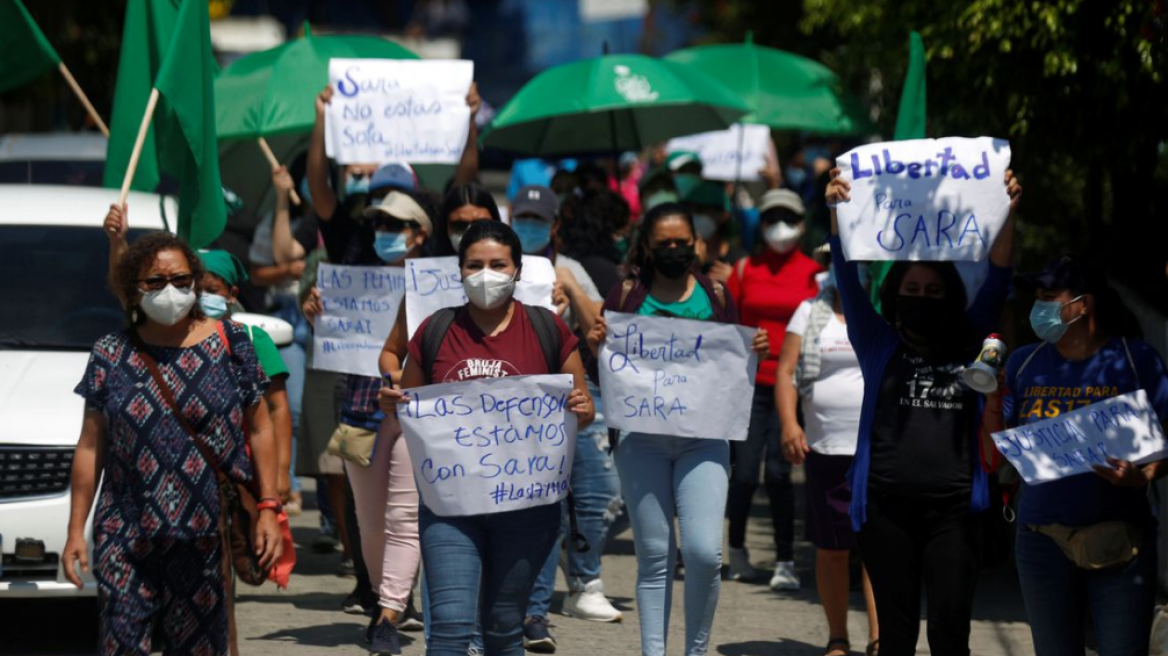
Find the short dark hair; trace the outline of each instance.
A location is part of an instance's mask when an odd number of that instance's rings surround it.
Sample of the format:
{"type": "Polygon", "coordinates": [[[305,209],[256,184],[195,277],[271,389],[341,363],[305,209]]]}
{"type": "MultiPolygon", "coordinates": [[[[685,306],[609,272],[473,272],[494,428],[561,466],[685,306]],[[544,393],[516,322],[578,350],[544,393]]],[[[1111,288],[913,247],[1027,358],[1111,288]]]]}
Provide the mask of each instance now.
{"type": "Polygon", "coordinates": [[[646,213],[637,227],[637,233],[634,245],[628,252],[628,262],[637,269],[641,278],[647,282],[652,278],[653,267],[649,264],[650,240],[654,226],[659,222],[669,218],[681,217],[689,227],[692,236],[696,242],[697,236],[692,215],[684,205],[674,202],[667,202],[656,205],[646,213]]]}
{"type": "MultiPolygon", "coordinates": [[[[192,289],[197,296],[202,291],[202,278],[206,272],[201,259],[192,247],[183,239],[163,230],[146,234],[134,241],[113,268],[110,275],[109,284],[111,289],[121,302],[131,326],[145,322],[145,313],[136,312],[138,306],[137,299],[139,294],[138,281],[143,271],[151,265],[160,252],[174,250],[181,252],[187,260],[193,279],[192,289]]],[[[191,310],[191,317],[198,319],[205,317],[199,304],[195,303],[191,310]]]]}
{"type": "Polygon", "coordinates": [[[522,247],[520,239],[511,227],[500,221],[476,221],[470,225],[461,240],[458,255],[459,268],[465,264],[466,254],[470,246],[481,241],[493,241],[510,248],[512,258],[518,272],[522,267],[522,247]]]}

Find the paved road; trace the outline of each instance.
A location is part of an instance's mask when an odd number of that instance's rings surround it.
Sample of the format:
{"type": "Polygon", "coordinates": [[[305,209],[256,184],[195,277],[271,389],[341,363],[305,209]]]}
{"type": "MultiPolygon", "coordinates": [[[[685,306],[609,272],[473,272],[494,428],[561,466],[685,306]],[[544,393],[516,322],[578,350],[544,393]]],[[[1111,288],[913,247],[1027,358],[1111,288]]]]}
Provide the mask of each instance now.
{"type": "MultiPolygon", "coordinates": [[[[296,577],[288,590],[280,593],[271,586],[243,591],[237,609],[242,654],[246,656],[292,656],[326,654],[362,655],[362,618],[340,613],[339,602],[352,587],[352,580],[335,576],[340,554],[314,555],[304,548],[296,577]]],[[[805,589],[797,593],[775,594],[763,584],[724,582],[712,639],[712,653],[724,656],[819,656],[826,641],[826,626],[813,590],[812,555],[805,542],[798,553],[805,589]]],[[[604,578],[610,595],[625,612],[624,624],[609,625],[584,622],[557,615],[563,599],[563,580],[553,603],[553,621],[562,656],[594,656],[598,654],[635,654],[639,647],[638,626],[634,604],[635,564],[631,533],[626,527],[611,540],[604,564],[604,578]]],[[[83,603],[5,603],[0,603],[0,654],[71,656],[75,654],[92,654],[96,640],[94,605],[83,603]]],[[[985,572],[976,605],[972,651],[980,656],[1010,656],[1034,653],[1016,581],[1012,571],[1001,569],[985,572]]],[[[756,566],[764,566],[774,556],[768,547],[769,525],[760,495],[748,539],[756,566]]],[[[681,613],[682,583],[678,581],[669,641],[671,653],[680,653],[684,629],[681,613]]],[[[854,593],[850,623],[854,644],[861,652],[867,629],[860,596],[854,593]]],[[[310,510],[293,523],[298,544],[308,545],[313,537],[318,514],[310,510]]],[[[420,634],[407,634],[404,656],[420,656],[425,653],[420,634]]],[[[923,632],[918,653],[928,654],[923,632]]]]}

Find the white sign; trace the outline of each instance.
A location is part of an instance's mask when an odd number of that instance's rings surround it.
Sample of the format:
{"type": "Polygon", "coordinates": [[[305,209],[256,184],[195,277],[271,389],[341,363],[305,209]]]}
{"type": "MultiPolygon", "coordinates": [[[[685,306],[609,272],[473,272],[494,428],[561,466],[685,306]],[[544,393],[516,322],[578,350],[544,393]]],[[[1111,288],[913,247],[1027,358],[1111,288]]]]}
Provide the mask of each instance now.
{"type": "Polygon", "coordinates": [[[1092,471],[1092,464],[1110,467],[1106,459],[1111,457],[1144,465],[1168,457],[1168,447],[1156,412],[1151,408],[1145,391],[1141,390],[1095,403],[1058,416],[992,434],[995,445],[1023,477],[1028,484],[1035,485],[1092,471]]]}
{"type": "Polygon", "coordinates": [[[842,177],[851,183],[850,200],[837,206],[840,236],[848,260],[893,260],[984,261],[1009,213],[1009,200],[1004,180],[1011,156],[1010,144],[1002,139],[953,137],[868,144],[854,149],[836,159],[842,177]]]}
{"type": "Polygon", "coordinates": [[[759,171],[766,167],[770,146],[770,129],[764,125],[749,125],[735,124],[728,129],[675,138],[669,141],[666,148],[667,152],[689,151],[698,153],[702,162],[702,178],[711,180],[732,181],[756,181],[760,179],[759,171]]]}
{"type": "MultiPolygon", "coordinates": [[[[468,301],[463,289],[457,256],[407,259],[405,271],[407,327],[411,338],[423,321],[439,309],[464,305],[468,301]]],[[[556,278],[555,269],[550,260],[542,256],[524,255],[522,259],[522,268],[513,297],[526,305],[541,306],[556,312],[552,297],[556,278]]]]}
{"type": "Polygon", "coordinates": [[[579,0],[579,15],[581,20],[585,22],[597,22],[636,19],[644,17],[647,13],[649,8],[648,0],[579,0]]]}
{"type": "Polygon", "coordinates": [[[408,390],[411,401],[399,407],[398,414],[423,502],[435,514],[446,517],[499,513],[555,503],[567,496],[577,429],[576,416],[567,411],[567,401],[574,384],[571,375],[561,374],[484,379],[427,386],[408,390]]]}
{"type": "Polygon", "coordinates": [[[331,59],[329,66],[330,83],[334,92],[326,114],[326,153],[340,164],[378,164],[391,162],[455,164],[459,162],[468,137],[470,112],[466,99],[473,77],[473,62],[467,61],[348,59],[331,59]]]}
{"type": "Polygon", "coordinates": [[[321,263],[318,270],[317,285],[320,291],[323,311],[315,322],[313,369],[381,378],[378,362],[380,353],[396,319],[405,290],[404,268],[398,267],[370,266],[343,266],[321,263]]]}
{"type": "Polygon", "coordinates": [[[605,313],[609,333],[600,353],[599,371],[606,423],[610,428],[683,437],[746,440],[758,362],[751,344],[757,330],[734,325],[679,319],[649,317],[617,313],[605,313]]]}

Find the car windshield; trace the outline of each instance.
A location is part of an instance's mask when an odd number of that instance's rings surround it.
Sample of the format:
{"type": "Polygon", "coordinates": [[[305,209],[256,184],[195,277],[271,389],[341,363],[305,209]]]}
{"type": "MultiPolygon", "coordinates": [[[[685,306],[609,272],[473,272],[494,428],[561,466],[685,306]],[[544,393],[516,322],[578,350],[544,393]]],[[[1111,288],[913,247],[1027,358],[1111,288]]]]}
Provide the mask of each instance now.
{"type": "Polygon", "coordinates": [[[72,160],[28,160],[0,162],[0,183],[22,183],[98,187],[102,186],[104,167],[104,161],[72,160]]]}
{"type": "MultiPolygon", "coordinates": [[[[89,350],[101,336],[125,327],[126,322],[119,304],[107,285],[108,259],[108,242],[100,228],[88,227],[6,226],[0,226],[0,277],[5,291],[4,308],[0,313],[0,349],[46,349],[89,350]]],[[[130,241],[146,232],[131,230],[130,241]]]]}

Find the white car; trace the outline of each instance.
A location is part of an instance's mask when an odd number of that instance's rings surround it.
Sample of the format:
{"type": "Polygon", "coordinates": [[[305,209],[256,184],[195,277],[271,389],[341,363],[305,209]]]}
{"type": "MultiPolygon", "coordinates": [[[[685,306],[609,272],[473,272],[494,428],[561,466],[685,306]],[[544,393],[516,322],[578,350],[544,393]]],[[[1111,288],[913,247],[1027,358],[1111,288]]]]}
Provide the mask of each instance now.
{"type": "MultiPolygon", "coordinates": [[[[65,545],[70,506],[70,468],[82,421],[83,399],[72,392],[85,370],[90,349],[99,337],[125,326],[124,313],[107,287],[108,243],[101,226],[109,205],[117,200],[117,189],[35,185],[0,185],[0,275],[5,291],[0,320],[0,580],[0,597],[90,596],[96,593],[94,581],[87,577],[85,590],[79,590],[63,578],[58,560],[65,545]]],[[[133,193],[129,196],[131,239],[144,232],[165,229],[177,214],[175,200],[146,193],[133,193]]]]}
{"type": "Polygon", "coordinates": [[[83,132],[73,133],[61,133],[11,134],[0,136],[0,184],[13,183],[51,184],[98,187],[102,186],[107,146],[107,139],[99,133],[83,132]]]}

